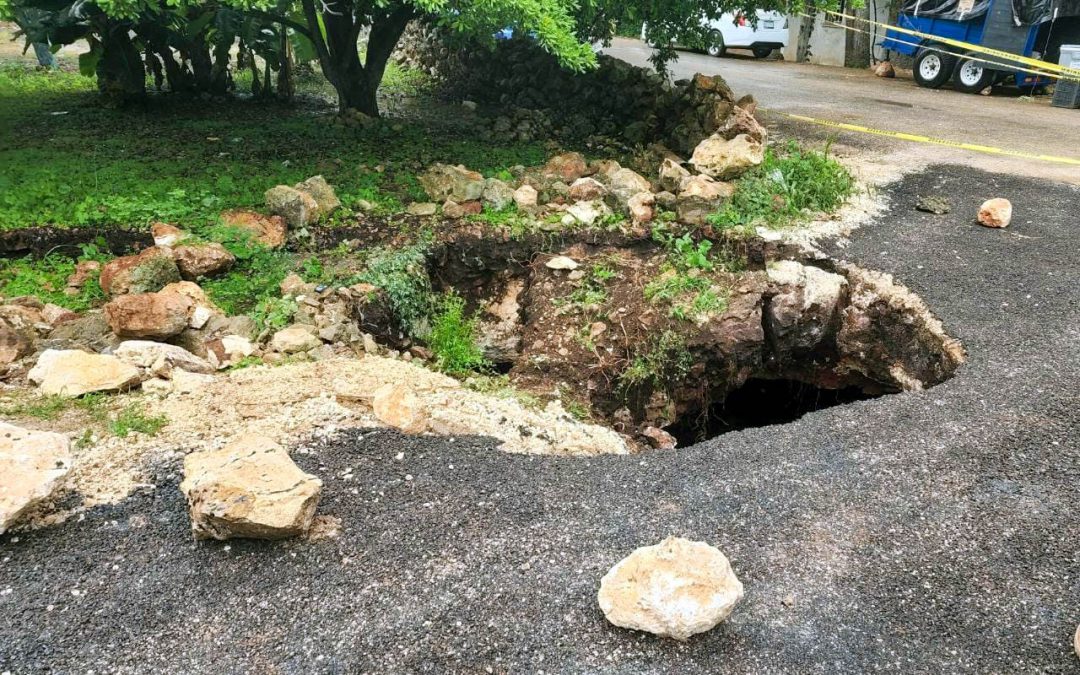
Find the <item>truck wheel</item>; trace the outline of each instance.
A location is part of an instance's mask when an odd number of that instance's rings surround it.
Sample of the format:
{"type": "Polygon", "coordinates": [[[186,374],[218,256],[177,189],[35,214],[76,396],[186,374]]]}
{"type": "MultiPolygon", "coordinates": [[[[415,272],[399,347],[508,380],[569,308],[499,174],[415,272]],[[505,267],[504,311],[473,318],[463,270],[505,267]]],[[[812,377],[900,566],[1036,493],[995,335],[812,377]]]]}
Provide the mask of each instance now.
{"type": "Polygon", "coordinates": [[[774,51],[774,47],[764,46],[752,46],[752,52],[755,58],[762,59],[767,58],[774,51]]]}
{"type": "Polygon", "coordinates": [[[710,33],[708,38],[709,42],[706,50],[709,55],[715,57],[719,57],[725,55],[726,49],[723,36],[721,32],[717,30],[710,31],[710,33]]]}
{"type": "Polygon", "coordinates": [[[956,90],[966,93],[978,93],[995,82],[996,71],[985,68],[982,62],[964,58],[959,61],[953,74],[953,82],[956,90]]]}
{"type": "Polygon", "coordinates": [[[913,75],[917,85],[928,88],[937,88],[943,85],[953,73],[956,65],[956,56],[937,49],[929,49],[924,47],[919,49],[916,55],[913,66],[913,75]]]}

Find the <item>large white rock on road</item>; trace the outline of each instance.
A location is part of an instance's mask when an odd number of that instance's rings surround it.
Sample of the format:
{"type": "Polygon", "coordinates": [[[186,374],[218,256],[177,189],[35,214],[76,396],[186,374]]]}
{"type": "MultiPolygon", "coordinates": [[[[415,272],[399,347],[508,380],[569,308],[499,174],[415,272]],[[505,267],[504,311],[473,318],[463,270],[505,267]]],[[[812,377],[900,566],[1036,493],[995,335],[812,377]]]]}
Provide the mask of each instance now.
{"type": "Polygon", "coordinates": [[[242,436],[219,450],[193,453],[186,457],[184,463],[184,478],[179,488],[187,499],[194,538],[223,540],[236,537],[243,538],[278,539],[301,535],[309,529],[320,497],[322,482],[317,478],[300,470],[282,447],[266,437],[250,434],[242,436]]]}
{"type": "Polygon", "coordinates": [[[0,421],[0,535],[15,524],[26,510],[52,495],[58,485],[71,469],[72,462],[68,439],[61,434],[28,430],[0,421]]]}
{"type": "Polygon", "coordinates": [[[42,394],[76,397],[93,392],[109,392],[125,390],[138,384],[141,378],[140,369],[111,355],[94,354],[76,350],[50,350],[42,353],[33,369],[28,374],[28,379],[39,386],[42,394]]]}
{"type": "Polygon", "coordinates": [[[709,630],[728,617],[744,594],[743,585],[737,578],[723,553],[708,544],[670,536],[659,544],[639,548],[614,566],[602,579],[597,600],[607,619],[618,626],[682,640],[709,630]]]}

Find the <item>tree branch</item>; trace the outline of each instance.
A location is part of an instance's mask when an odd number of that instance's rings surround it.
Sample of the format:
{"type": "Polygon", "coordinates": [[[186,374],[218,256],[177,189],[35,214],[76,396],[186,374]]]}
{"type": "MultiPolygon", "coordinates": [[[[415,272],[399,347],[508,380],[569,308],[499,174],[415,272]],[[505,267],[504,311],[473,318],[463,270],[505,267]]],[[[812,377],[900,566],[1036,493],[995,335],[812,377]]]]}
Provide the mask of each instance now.
{"type": "Polygon", "coordinates": [[[257,9],[249,9],[244,12],[252,16],[263,19],[270,22],[279,23],[292,29],[305,36],[313,42],[315,42],[314,36],[307,26],[299,23],[280,15],[276,15],[257,9]]]}

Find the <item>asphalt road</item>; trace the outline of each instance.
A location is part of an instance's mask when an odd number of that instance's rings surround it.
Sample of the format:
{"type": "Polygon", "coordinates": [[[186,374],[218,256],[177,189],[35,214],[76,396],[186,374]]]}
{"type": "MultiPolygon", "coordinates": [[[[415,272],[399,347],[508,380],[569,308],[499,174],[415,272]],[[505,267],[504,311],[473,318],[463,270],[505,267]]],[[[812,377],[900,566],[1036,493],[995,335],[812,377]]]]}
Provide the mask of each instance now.
{"type": "MultiPolygon", "coordinates": [[[[1018,91],[1002,88],[990,97],[959,93],[950,89],[930,90],[918,87],[909,76],[882,80],[868,71],[755,59],[737,54],[717,58],[684,50],[672,68],[673,78],[688,78],[699,72],[723,77],[738,95],[750,93],[767,109],[885,130],[915,134],[1042,155],[1062,156],[1080,160],[1080,110],[1052,108],[1046,95],[1035,100],[1020,99],[1018,91]]],[[[926,145],[817,127],[820,135],[839,135],[846,142],[872,145],[887,154],[880,161],[905,165],[949,162],[999,172],[1026,175],[1080,184],[1080,164],[1062,164],[984,154],[935,145],[926,145]]],[[[618,39],[604,52],[638,66],[649,66],[647,58],[653,51],[639,40],[618,39]]],[[[807,125],[765,112],[760,116],[781,128],[797,126],[802,137],[807,125]]]]}
{"type": "Polygon", "coordinates": [[[888,188],[892,209],[858,232],[842,257],[892,273],[921,294],[971,353],[955,378],[927,392],[891,396],[812,413],[793,423],[730,434],[692,448],[626,457],[559,459],[503,455],[482,439],[408,438],[389,431],[350,432],[294,456],[326,482],[320,513],[341,518],[341,537],[322,541],[197,543],[191,540],[174,464],[157,468],[156,490],[144,490],[119,506],[93,510],[81,521],[0,537],[0,672],[340,673],[355,672],[871,673],[1078,673],[1080,664],[1070,645],[1080,614],[1080,307],[1080,240],[1069,227],[1080,191],[1060,184],[939,167],[888,188]],[[632,550],[674,534],[707,541],[724,549],[746,587],[746,598],[727,623],[685,644],[609,626],[597,608],[595,594],[604,571],[632,550]],[[990,193],[1013,199],[1017,212],[1010,230],[986,230],[972,223],[974,209],[990,193]],[[948,194],[955,208],[945,217],[913,210],[920,194],[948,194]]]}

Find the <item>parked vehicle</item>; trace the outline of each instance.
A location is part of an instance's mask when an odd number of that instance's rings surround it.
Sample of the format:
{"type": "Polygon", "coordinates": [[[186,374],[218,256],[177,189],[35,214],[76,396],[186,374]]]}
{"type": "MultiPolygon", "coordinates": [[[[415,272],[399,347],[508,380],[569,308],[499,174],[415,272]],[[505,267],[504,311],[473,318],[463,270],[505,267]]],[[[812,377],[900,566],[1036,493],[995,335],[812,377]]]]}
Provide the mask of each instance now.
{"type": "MultiPolygon", "coordinates": [[[[1036,57],[1056,64],[1061,45],[1080,41],[1080,0],[902,0],[896,26],[927,34],[1000,50],[1027,57],[1036,57]]],[[[1050,78],[1016,70],[1016,64],[972,51],[964,51],[930,39],[922,39],[890,29],[881,44],[883,48],[914,57],[913,70],[915,81],[922,87],[937,88],[951,80],[956,90],[968,93],[977,93],[994,84],[1009,83],[1021,88],[1031,89],[1050,83],[1050,78]]]]}
{"type": "MultiPolygon", "coordinates": [[[[727,49],[750,49],[756,58],[765,58],[775,50],[784,48],[788,41],[788,21],[785,15],[778,12],[757,10],[756,15],[757,20],[756,25],[745,15],[740,13],[727,13],[715,20],[703,22],[703,26],[709,30],[706,45],[687,45],[694,47],[701,47],[711,56],[723,56],[727,49]]],[[[647,41],[645,25],[642,29],[642,39],[647,41]]]]}

